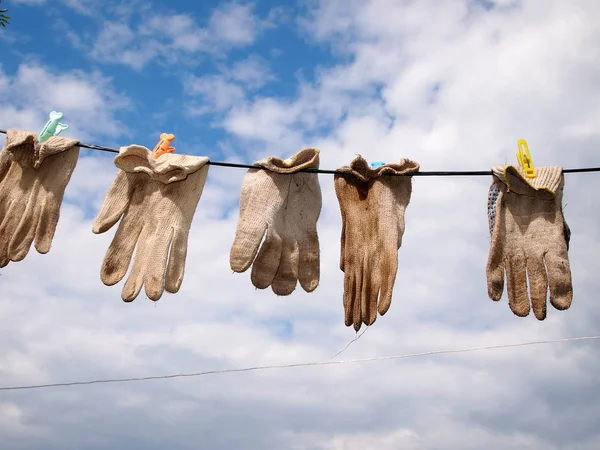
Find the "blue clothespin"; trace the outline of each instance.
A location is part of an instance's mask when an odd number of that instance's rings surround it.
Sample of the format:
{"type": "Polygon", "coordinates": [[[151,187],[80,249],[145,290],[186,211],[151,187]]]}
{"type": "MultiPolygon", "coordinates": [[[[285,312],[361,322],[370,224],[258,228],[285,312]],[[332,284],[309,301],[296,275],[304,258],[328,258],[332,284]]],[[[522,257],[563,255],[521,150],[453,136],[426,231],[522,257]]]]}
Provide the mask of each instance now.
{"type": "Polygon", "coordinates": [[[64,117],[62,112],[51,111],[49,115],[49,121],[45,125],[40,132],[38,136],[38,140],[40,143],[45,141],[50,137],[59,135],[60,133],[68,128],[68,125],[58,121],[64,117]]]}
{"type": "Polygon", "coordinates": [[[370,164],[371,168],[373,168],[374,169],[382,166],[385,165],[385,162],[381,161],[376,161],[371,163],[370,164]]]}

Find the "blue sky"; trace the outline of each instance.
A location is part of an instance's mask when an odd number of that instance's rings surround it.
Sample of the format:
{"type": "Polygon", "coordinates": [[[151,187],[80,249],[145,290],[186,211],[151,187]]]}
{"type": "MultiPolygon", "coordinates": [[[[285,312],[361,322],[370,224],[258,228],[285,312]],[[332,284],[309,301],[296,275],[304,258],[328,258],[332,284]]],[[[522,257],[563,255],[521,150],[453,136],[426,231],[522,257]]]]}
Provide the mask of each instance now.
{"type": "MultiPolygon", "coordinates": [[[[423,170],[488,170],[494,165],[515,162],[518,138],[527,139],[535,165],[599,166],[600,4],[594,0],[458,0],[454,1],[340,0],[225,2],[100,2],[89,0],[4,0],[13,21],[0,34],[0,127],[40,131],[50,110],[62,110],[70,127],[63,135],[111,147],[138,144],[153,148],[160,132],[174,132],[176,152],[247,163],[272,155],[287,158],[305,146],[321,149],[321,168],[336,169],[360,154],[370,161],[416,160],[423,170]]],[[[287,449],[300,450],[483,449],[599,449],[599,354],[596,342],[578,342],[391,361],[228,374],[183,379],[3,392],[0,396],[0,441],[9,449],[287,449]]],[[[94,236],[91,225],[116,174],[112,154],[83,150],[66,191],[52,251],[43,256],[32,250],[23,261],[3,267],[0,279],[0,386],[154,375],[328,360],[356,336],[343,322],[343,274],[339,269],[341,218],[331,175],[319,175],[324,204],[318,224],[321,259],[320,285],[310,295],[299,288],[286,298],[251,286],[250,273],[232,274],[229,253],[237,224],[240,187],[246,171],[212,166],[190,232],[185,278],[180,291],[152,302],[142,294],[131,304],[121,301],[122,282],[108,288],[100,282],[100,265],[116,229],[94,236]]],[[[559,312],[549,306],[546,321],[513,316],[505,298],[493,303],[487,296],[485,269],[490,244],[486,212],[489,177],[417,177],[413,183],[391,309],[337,359],[351,359],[599,334],[598,275],[600,270],[598,174],[566,175],[564,206],[572,234],[569,255],[575,292],[571,310],[559,312]]]]}
{"type": "MultiPolygon", "coordinates": [[[[108,80],[111,92],[116,99],[114,118],[119,121],[129,139],[153,145],[161,131],[172,132],[188,154],[203,151],[213,158],[222,158],[221,145],[234,146],[232,151],[238,153],[239,149],[218,121],[232,101],[238,98],[248,101],[258,97],[275,97],[281,99],[293,99],[298,93],[297,79],[312,81],[319,66],[336,60],[329,49],[313,41],[310,36],[294,18],[307,8],[282,2],[262,2],[255,4],[212,2],[193,3],[184,1],[155,4],[146,2],[110,3],[101,10],[85,2],[60,3],[26,2],[12,2],[10,10],[14,18],[4,37],[9,54],[1,62],[5,71],[16,72],[24,58],[38,63],[56,74],[80,71],[98,74],[108,80]]],[[[107,133],[97,130],[93,137],[106,138],[107,133]]],[[[67,107],[64,119],[72,117],[67,107]]]]}

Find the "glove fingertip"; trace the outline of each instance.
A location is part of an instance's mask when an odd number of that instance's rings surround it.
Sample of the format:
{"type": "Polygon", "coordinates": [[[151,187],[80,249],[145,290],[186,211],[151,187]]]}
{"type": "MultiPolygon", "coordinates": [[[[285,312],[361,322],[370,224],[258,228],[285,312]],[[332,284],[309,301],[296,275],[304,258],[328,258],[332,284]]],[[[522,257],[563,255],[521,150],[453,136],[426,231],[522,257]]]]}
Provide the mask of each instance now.
{"type": "Polygon", "coordinates": [[[161,298],[164,292],[164,287],[161,285],[156,284],[152,283],[149,283],[145,285],[145,292],[147,297],[151,300],[156,302],[157,301],[161,298]]]}
{"type": "Polygon", "coordinates": [[[92,227],[92,232],[95,234],[100,234],[105,232],[111,228],[117,221],[118,219],[114,221],[108,221],[104,220],[96,219],[93,224],[92,227]]]}
{"type": "Polygon", "coordinates": [[[499,266],[494,268],[488,268],[486,275],[487,279],[488,297],[494,301],[499,301],[502,297],[504,290],[504,267],[499,266]]]}
{"type": "Polygon", "coordinates": [[[118,261],[113,258],[106,258],[103,263],[101,270],[101,279],[103,283],[107,286],[112,286],[116,284],[121,281],[127,270],[127,266],[124,271],[120,266],[118,261]]]}
{"type": "Polygon", "coordinates": [[[51,240],[45,239],[45,238],[38,242],[36,240],[35,245],[36,251],[41,254],[48,254],[51,248],[51,240]]]}
{"type": "Polygon", "coordinates": [[[127,302],[131,302],[135,300],[139,294],[141,290],[141,285],[137,285],[137,283],[131,281],[131,277],[125,284],[122,290],[122,297],[123,301],[127,302]]]}
{"type": "Polygon", "coordinates": [[[172,280],[168,275],[165,284],[165,290],[168,292],[173,294],[179,292],[180,289],[182,284],[183,279],[182,278],[178,278],[174,280],[172,280]]]}
{"type": "Polygon", "coordinates": [[[230,267],[234,272],[241,273],[245,272],[252,264],[256,257],[261,242],[267,228],[266,223],[260,232],[256,230],[252,233],[245,233],[237,232],[230,251],[230,267]]]}
{"type": "Polygon", "coordinates": [[[551,298],[551,305],[558,310],[566,310],[570,308],[572,302],[573,294],[572,290],[564,294],[552,297],[551,298]]]}

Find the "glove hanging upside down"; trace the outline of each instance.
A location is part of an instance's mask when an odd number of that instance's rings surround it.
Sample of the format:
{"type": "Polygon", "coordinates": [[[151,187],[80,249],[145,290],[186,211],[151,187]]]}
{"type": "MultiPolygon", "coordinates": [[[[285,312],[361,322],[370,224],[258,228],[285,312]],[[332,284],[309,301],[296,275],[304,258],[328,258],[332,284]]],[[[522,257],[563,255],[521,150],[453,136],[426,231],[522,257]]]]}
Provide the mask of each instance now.
{"type": "Polygon", "coordinates": [[[79,149],[79,141],[64,137],[52,136],[40,144],[35,134],[27,131],[9,129],[3,150],[0,154],[0,267],[5,267],[11,261],[15,262],[23,260],[29,252],[32,242],[41,255],[49,252],[57,226],[65,190],[78,161],[79,149]]]}
{"type": "Polygon", "coordinates": [[[317,173],[298,172],[303,169],[319,167],[319,150],[308,148],[300,151],[287,160],[271,157],[255,163],[257,168],[249,169],[243,180],[240,198],[240,213],[235,237],[230,253],[230,267],[235,272],[245,272],[252,264],[251,281],[257,289],[264,289],[270,286],[275,294],[283,296],[290,295],[295,289],[298,281],[306,292],[313,292],[319,284],[320,268],[319,242],[316,226],[322,206],[321,192],[317,173]],[[261,247],[261,242],[266,232],[266,237],[261,247]]]}
{"type": "Polygon", "coordinates": [[[564,179],[561,167],[537,167],[537,177],[531,179],[526,177],[522,169],[511,166],[493,167],[493,181],[488,202],[488,214],[491,237],[491,244],[486,271],[489,297],[495,301],[500,300],[504,287],[504,272],[506,276],[509,306],[515,315],[523,317],[528,315],[532,306],[536,318],[541,321],[546,318],[546,304],[548,288],[550,292],[550,302],[558,310],[567,310],[572,303],[573,291],[568,254],[570,230],[562,211],[562,202],[564,179]]]}
{"type": "Polygon", "coordinates": [[[340,267],[344,274],[344,289],[343,300],[346,326],[353,325],[357,332],[363,324],[370,325],[375,322],[378,313],[383,316],[391,306],[392,295],[398,264],[398,254],[405,228],[405,211],[410,201],[412,190],[412,178],[410,174],[419,171],[419,164],[404,158],[398,163],[385,164],[375,168],[370,167],[365,159],[359,156],[352,161],[350,165],[339,168],[344,175],[336,174],[334,178],[336,194],[339,202],[342,218],[342,226],[340,267]]]}
{"type": "Polygon", "coordinates": [[[130,274],[122,290],[122,300],[129,302],[134,301],[144,284],[146,295],[153,301],[159,300],[165,290],[171,293],[177,293],[183,281],[189,231],[197,205],[201,197],[209,169],[209,158],[170,153],[164,154],[155,160],[150,150],[143,146],[131,145],[120,149],[119,155],[115,157],[115,165],[120,169],[106,196],[101,209],[93,225],[93,231],[96,235],[107,231],[121,219],[119,226],[104,258],[101,270],[101,279],[105,285],[111,286],[122,280],[128,270],[135,248],[135,256],[130,274]]]}

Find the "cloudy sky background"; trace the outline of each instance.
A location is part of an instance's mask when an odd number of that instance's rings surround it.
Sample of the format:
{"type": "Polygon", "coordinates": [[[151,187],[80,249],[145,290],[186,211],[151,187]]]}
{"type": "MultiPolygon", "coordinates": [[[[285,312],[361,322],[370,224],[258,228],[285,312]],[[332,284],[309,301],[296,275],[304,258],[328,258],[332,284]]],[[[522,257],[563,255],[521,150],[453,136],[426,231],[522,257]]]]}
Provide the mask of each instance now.
{"type": "MultiPolygon", "coordinates": [[[[535,165],[600,166],[600,3],[594,0],[412,0],[338,0],[240,3],[173,1],[167,3],[76,0],[6,0],[13,22],[0,33],[0,128],[41,129],[52,109],[64,112],[70,138],[114,147],[136,143],[152,148],[161,132],[175,133],[177,152],[246,164],[269,155],[288,157],[305,146],[321,148],[321,168],[335,169],[356,156],[392,162],[406,156],[419,162],[422,170],[482,170],[515,160],[518,138],[527,138],[535,165]]],[[[0,392],[0,439],[5,449],[292,449],[296,450],[429,449],[596,449],[600,447],[600,352],[596,340],[390,361],[227,374],[172,380],[0,392]]],[[[254,289],[247,274],[231,274],[228,259],[238,217],[239,190],[245,170],[212,167],[192,227],[184,282],[180,292],[153,303],[142,294],[130,305],[119,299],[123,283],[108,288],[100,282],[99,267],[116,228],[102,235],[92,235],[92,222],[115,175],[113,155],[83,150],[66,195],[51,253],[39,256],[33,249],[24,261],[7,265],[0,276],[0,386],[154,375],[330,359],[356,335],[343,324],[343,274],[339,269],[340,215],[331,175],[319,175],[324,204],[318,226],[321,249],[321,284],[311,295],[298,288],[289,298],[254,289]]],[[[574,286],[573,306],[565,313],[549,308],[546,321],[513,316],[504,298],[496,304],[487,297],[485,270],[489,245],[486,210],[488,177],[415,177],[391,309],[337,359],[349,359],[599,334],[600,174],[566,174],[565,213],[572,230],[570,257],[574,286]]]]}

